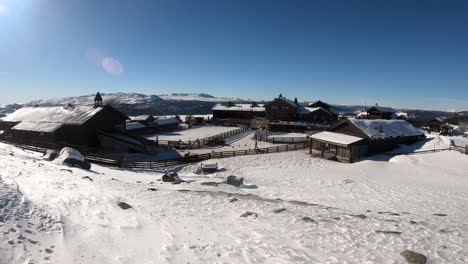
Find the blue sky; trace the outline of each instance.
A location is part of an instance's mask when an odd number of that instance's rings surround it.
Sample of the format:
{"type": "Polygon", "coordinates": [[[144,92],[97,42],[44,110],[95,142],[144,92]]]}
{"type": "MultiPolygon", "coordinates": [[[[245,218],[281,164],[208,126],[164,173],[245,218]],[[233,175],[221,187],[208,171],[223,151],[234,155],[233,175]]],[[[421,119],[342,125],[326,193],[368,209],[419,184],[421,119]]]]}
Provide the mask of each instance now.
{"type": "Polygon", "coordinates": [[[291,0],[287,1],[209,0],[184,1],[180,0],[125,1],[115,0],[0,0],[0,103],[22,102],[37,98],[80,95],[97,92],[134,92],[150,94],[160,94],[176,92],[201,92],[222,96],[262,99],[270,99],[281,93],[287,97],[307,100],[318,99],[341,104],[374,104],[423,109],[468,109],[468,1],[428,0],[424,1],[344,0],[291,0]]]}

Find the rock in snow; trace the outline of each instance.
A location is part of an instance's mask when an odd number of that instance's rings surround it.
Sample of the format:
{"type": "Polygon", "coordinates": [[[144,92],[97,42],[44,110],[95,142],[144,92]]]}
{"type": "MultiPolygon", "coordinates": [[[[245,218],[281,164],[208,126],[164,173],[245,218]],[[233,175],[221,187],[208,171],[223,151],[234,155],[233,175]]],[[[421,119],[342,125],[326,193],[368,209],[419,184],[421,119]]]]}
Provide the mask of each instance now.
{"type": "Polygon", "coordinates": [[[55,160],[58,156],[60,154],[55,150],[47,150],[44,154],[44,159],[51,161],[55,160]]]}
{"type": "Polygon", "coordinates": [[[177,173],[173,172],[171,172],[164,174],[162,177],[162,181],[165,182],[172,182],[173,184],[177,184],[183,181],[179,178],[179,177],[177,173]]]}
{"type": "Polygon", "coordinates": [[[128,204],[124,202],[120,202],[117,204],[121,209],[126,210],[131,208],[133,207],[128,204]]]}
{"type": "Polygon", "coordinates": [[[73,148],[65,147],[60,152],[59,157],[56,159],[61,162],[72,166],[77,167],[88,170],[92,167],[91,166],[90,162],[85,159],[81,154],[81,153],[74,149],[73,148]]]}
{"type": "Polygon", "coordinates": [[[427,261],[427,257],[419,253],[414,252],[409,250],[406,250],[400,253],[400,255],[404,257],[407,262],[411,264],[425,264],[427,261]]]}
{"type": "Polygon", "coordinates": [[[232,175],[227,177],[227,184],[232,185],[236,187],[238,187],[242,185],[244,180],[244,178],[239,178],[235,176],[232,175]]]}

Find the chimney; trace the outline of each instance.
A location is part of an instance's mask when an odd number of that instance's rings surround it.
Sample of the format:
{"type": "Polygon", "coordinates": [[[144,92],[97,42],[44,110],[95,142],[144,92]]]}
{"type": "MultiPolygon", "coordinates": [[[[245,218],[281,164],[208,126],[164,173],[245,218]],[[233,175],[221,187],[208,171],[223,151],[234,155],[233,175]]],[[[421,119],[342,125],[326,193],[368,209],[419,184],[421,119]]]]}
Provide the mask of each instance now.
{"type": "Polygon", "coordinates": [[[103,100],[99,92],[98,91],[94,99],[94,107],[102,107],[103,105],[103,100]]]}

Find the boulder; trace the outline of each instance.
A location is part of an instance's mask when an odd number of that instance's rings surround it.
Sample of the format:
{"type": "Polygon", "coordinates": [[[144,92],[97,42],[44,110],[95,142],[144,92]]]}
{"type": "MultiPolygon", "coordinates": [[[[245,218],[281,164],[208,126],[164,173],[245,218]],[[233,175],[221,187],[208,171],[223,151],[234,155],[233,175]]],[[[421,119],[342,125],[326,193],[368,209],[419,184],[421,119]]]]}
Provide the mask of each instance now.
{"type": "Polygon", "coordinates": [[[237,187],[241,186],[243,184],[244,178],[239,178],[235,176],[232,175],[227,177],[227,184],[237,187]]]}
{"type": "Polygon", "coordinates": [[[250,212],[248,211],[246,212],[239,217],[249,217],[251,216],[257,218],[258,216],[258,214],[254,212],[250,212]]]}
{"type": "Polygon", "coordinates": [[[56,160],[63,163],[76,167],[88,170],[92,167],[91,166],[90,162],[85,159],[81,154],[81,153],[74,149],[72,148],[66,147],[61,150],[59,155],[56,160]]]}
{"type": "Polygon", "coordinates": [[[419,253],[414,252],[409,250],[406,250],[400,253],[400,255],[404,257],[407,262],[411,264],[425,264],[427,261],[427,257],[419,253]]]}
{"type": "Polygon", "coordinates": [[[317,222],[315,220],[311,218],[306,216],[307,217],[303,217],[302,219],[304,222],[315,223],[317,222]]]}
{"type": "Polygon", "coordinates": [[[162,180],[163,182],[167,182],[180,183],[181,181],[177,173],[173,172],[168,172],[170,173],[167,173],[162,176],[162,180]]]}
{"type": "Polygon", "coordinates": [[[128,204],[124,202],[120,202],[117,204],[121,209],[126,210],[131,208],[133,207],[128,204]]]}
{"type": "Polygon", "coordinates": [[[56,159],[59,155],[59,153],[55,150],[46,150],[46,152],[45,152],[43,157],[45,157],[43,158],[49,161],[52,161],[56,159]]]}

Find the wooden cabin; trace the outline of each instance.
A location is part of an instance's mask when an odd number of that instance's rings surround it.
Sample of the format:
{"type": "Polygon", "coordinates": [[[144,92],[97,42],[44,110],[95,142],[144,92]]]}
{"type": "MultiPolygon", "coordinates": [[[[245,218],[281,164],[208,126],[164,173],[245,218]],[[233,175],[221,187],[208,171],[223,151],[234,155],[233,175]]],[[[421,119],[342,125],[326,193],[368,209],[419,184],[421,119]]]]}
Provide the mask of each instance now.
{"type": "Polygon", "coordinates": [[[60,106],[48,107],[24,107],[7,116],[3,120],[1,130],[5,130],[6,134],[13,137],[38,141],[55,142],[64,142],[70,144],[82,146],[90,146],[94,147],[99,145],[99,131],[112,131],[116,130],[121,131],[125,131],[125,122],[129,117],[109,105],[101,106],[78,106],[68,105],[64,107],[60,106]]]}
{"type": "Polygon", "coordinates": [[[368,146],[365,138],[358,137],[340,133],[327,131],[324,131],[310,136],[311,140],[310,149],[310,154],[324,158],[331,159],[335,159],[342,162],[346,162],[350,163],[360,159],[368,153],[368,146]]]}
{"type": "Polygon", "coordinates": [[[446,123],[444,119],[439,117],[432,119],[427,122],[428,128],[429,126],[429,131],[438,132],[440,132],[441,128],[442,125],[446,123]]]}
{"type": "Polygon", "coordinates": [[[266,118],[271,122],[277,122],[281,121],[290,122],[321,123],[330,124],[337,120],[337,115],[331,111],[329,105],[322,102],[317,102],[311,105],[316,105],[316,107],[306,107],[299,104],[296,100],[292,101],[282,96],[277,97],[271,102],[265,105],[266,114],[266,118]],[[320,107],[325,106],[326,108],[320,107]]]}
{"type": "Polygon", "coordinates": [[[394,119],[395,115],[395,111],[394,111],[390,108],[379,107],[377,104],[367,109],[366,110],[359,113],[358,114],[356,118],[361,119],[373,119],[371,120],[380,119],[389,120],[394,119]]]}
{"type": "Polygon", "coordinates": [[[216,104],[212,109],[213,115],[213,119],[234,119],[251,120],[255,118],[265,118],[265,108],[263,104],[258,104],[254,103],[250,104],[240,104],[226,103],[224,104],[216,104]]]}
{"type": "Polygon", "coordinates": [[[383,152],[391,150],[397,147],[401,144],[411,144],[425,137],[422,131],[414,127],[405,120],[361,120],[356,119],[352,120],[344,120],[338,123],[326,131],[331,133],[318,133],[311,136],[311,148],[310,153],[314,155],[318,155],[322,157],[335,158],[340,161],[353,162],[364,156],[383,152]]]}
{"type": "Polygon", "coordinates": [[[308,107],[315,108],[322,108],[326,110],[331,110],[331,106],[328,104],[319,100],[317,101],[309,104],[308,107]]]}
{"type": "Polygon", "coordinates": [[[266,118],[271,121],[295,121],[296,117],[296,110],[300,105],[290,100],[285,98],[281,95],[277,98],[276,98],[271,102],[265,105],[266,114],[266,118]]]}
{"type": "Polygon", "coordinates": [[[144,125],[148,125],[154,122],[157,119],[154,116],[150,115],[140,115],[138,116],[133,116],[129,118],[131,118],[131,122],[136,122],[140,123],[144,125]]]}

